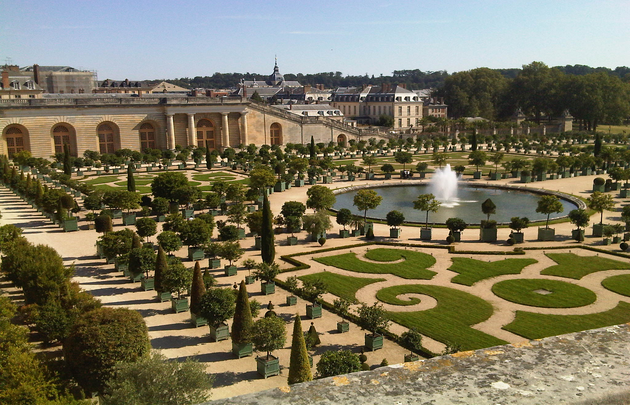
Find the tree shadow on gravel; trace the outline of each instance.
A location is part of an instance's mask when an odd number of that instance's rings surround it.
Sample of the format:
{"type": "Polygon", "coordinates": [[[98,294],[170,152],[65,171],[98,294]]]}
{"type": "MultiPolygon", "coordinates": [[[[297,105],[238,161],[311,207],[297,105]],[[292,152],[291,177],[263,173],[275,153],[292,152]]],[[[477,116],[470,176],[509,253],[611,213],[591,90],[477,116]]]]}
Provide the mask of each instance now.
{"type": "Polygon", "coordinates": [[[99,279],[103,279],[113,277],[112,273],[119,273],[114,269],[105,269],[98,267],[94,267],[95,265],[99,266],[99,263],[87,263],[80,266],[75,266],[75,276],[80,277],[90,277],[99,279]]]}
{"type": "Polygon", "coordinates": [[[160,331],[169,331],[184,330],[191,329],[192,327],[190,323],[186,323],[180,322],[179,323],[175,323],[160,325],[156,325],[148,327],[149,332],[160,331]]]}
{"type": "Polygon", "coordinates": [[[240,373],[230,372],[211,374],[214,379],[213,387],[221,387],[230,386],[242,381],[255,380],[263,377],[258,375],[257,371],[254,370],[240,373]]]}
{"type": "Polygon", "coordinates": [[[136,309],[134,310],[140,313],[143,318],[146,318],[151,317],[157,315],[165,315],[170,314],[172,313],[172,309],[168,308],[166,309],[161,309],[163,310],[155,309],[136,309]]]}
{"type": "Polygon", "coordinates": [[[90,294],[96,297],[109,296],[124,294],[124,293],[129,292],[129,290],[124,288],[110,287],[106,288],[104,288],[89,290],[87,290],[90,294]]]}
{"type": "Polygon", "coordinates": [[[151,344],[154,349],[177,349],[185,347],[190,347],[195,346],[201,344],[207,343],[209,339],[207,336],[165,336],[163,337],[151,339],[151,344]]]}
{"type": "MultiPolygon", "coordinates": [[[[140,299],[136,300],[120,301],[108,303],[108,305],[115,306],[126,306],[137,305],[152,304],[157,303],[155,299],[151,298],[152,299],[140,299]]],[[[133,292],[131,291],[127,290],[129,291],[127,292],[133,292]]],[[[169,309],[169,311],[173,311],[171,310],[169,309]]]]}

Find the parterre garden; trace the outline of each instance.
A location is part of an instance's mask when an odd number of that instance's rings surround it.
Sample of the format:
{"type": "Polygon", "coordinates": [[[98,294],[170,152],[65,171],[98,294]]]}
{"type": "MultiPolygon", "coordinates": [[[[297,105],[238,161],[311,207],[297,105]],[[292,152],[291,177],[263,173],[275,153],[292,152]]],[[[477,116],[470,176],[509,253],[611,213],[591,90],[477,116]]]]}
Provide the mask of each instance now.
{"type": "Polygon", "coordinates": [[[319,280],[325,284],[327,292],[355,303],[358,290],[366,289],[378,302],[400,307],[401,311],[389,310],[387,314],[392,321],[452,347],[464,350],[478,349],[508,343],[492,334],[476,329],[474,325],[487,321],[498,310],[507,309],[515,313],[512,321],[497,327],[529,339],[533,339],[630,322],[630,274],[611,275],[603,278],[601,285],[606,289],[607,299],[617,302],[611,309],[601,312],[584,310],[577,314],[570,310],[587,306],[601,299],[593,290],[599,283],[586,275],[609,270],[630,271],[630,263],[594,255],[569,253],[545,253],[546,257],[556,263],[534,274],[521,275],[524,269],[539,262],[527,251],[524,258],[504,258],[488,261],[449,255],[435,258],[430,249],[421,249],[372,247],[360,254],[354,249],[317,256],[313,260],[326,266],[325,271],[298,277],[303,281],[319,280]],[[419,304],[427,295],[438,301],[434,308],[411,312],[403,308],[419,304]],[[381,288],[372,285],[387,280],[399,280],[398,285],[381,288]],[[449,275],[447,283],[433,281],[439,273],[446,271],[449,275]],[[349,277],[348,272],[358,273],[349,277]],[[484,280],[483,287],[477,285],[484,280]]]}

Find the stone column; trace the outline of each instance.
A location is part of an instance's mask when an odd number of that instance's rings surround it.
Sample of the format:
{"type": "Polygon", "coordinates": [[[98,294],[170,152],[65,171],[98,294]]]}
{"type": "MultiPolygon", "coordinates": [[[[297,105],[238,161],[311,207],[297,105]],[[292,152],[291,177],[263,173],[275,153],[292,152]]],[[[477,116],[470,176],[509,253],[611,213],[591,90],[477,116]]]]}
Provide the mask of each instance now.
{"type": "Polygon", "coordinates": [[[222,149],[225,149],[229,147],[229,136],[228,117],[228,113],[222,113],[222,130],[223,134],[222,145],[222,149]]]}
{"type": "Polygon", "coordinates": [[[167,122],[167,148],[172,150],[175,149],[175,139],[173,113],[168,113],[166,114],[167,122]]]}
{"type": "Polygon", "coordinates": [[[248,139],[247,126],[247,117],[248,111],[245,111],[241,113],[241,143],[245,145],[246,147],[249,143],[248,139]]]}
{"type": "Polygon", "coordinates": [[[195,119],[195,114],[193,113],[188,113],[188,145],[196,146],[196,134],[195,119]]]}

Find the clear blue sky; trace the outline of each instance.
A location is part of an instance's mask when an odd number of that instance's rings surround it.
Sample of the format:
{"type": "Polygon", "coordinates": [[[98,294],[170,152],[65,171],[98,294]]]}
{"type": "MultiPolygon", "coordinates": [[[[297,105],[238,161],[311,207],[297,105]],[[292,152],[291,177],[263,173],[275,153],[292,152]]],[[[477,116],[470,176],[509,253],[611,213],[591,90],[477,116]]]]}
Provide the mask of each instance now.
{"type": "Polygon", "coordinates": [[[252,72],[270,75],[275,54],[282,73],[309,73],[340,71],[344,74],[390,74],[394,70],[409,69],[459,71],[482,67],[501,68],[520,67],[533,61],[541,61],[551,66],[571,64],[613,67],[630,65],[630,1],[619,0],[575,1],[538,0],[524,1],[438,1],[412,0],[277,1],[227,0],[223,1],[195,0],[186,1],[16,0],[0,0],[0,63],[11,62],[18,65],[65,65],[97,71],[99,79],[158,79],[211,75],[215,72],[252,72]]]}

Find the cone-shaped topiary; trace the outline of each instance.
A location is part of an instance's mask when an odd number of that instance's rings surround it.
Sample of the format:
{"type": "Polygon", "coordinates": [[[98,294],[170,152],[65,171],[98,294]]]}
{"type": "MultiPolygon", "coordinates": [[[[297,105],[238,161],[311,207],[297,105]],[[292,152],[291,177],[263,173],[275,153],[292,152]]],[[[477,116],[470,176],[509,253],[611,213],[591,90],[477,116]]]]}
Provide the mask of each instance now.
{"type": "Polygon", "coordinates": [[[206,290],[200,266],[198,261],[197,261],[194,268],[193,275],[192,285],[191,289],[191,293],[190,312],[197,315],[199,310],[199,304],[201,300],[201,297],[205,294],[206,290]]]}
{"type": "Polygon", "coordinates": [[[273,216],[271,212],[267,195],[265,193],[263,203],[262,218],[261,241],[261,254],[263,262],[269,264],[273,263],[275,258],[275,241],[273,225],[273,216]]]}
{"type": "Polygon", "coordinates": [[[311,322],[311,325],[307,333],[305,341],[306,341],[306,346],[310,349],[308,350],[312,349],[322,343],[320,339],[313,322],[311,322]]]}
{"type": "Polygon", "coordinates": [[[294,325],[291,350],[289,371],[288,384],[292,384],[310,381],[313,379],[303,332],[301,324],[300,316],[296,314],[296,319],[294,325]]]}
{"type": "Polygon", "coordinates": [[[158,245],[158,254],[157,254],[155,270],[154,275],[154,287],[157,292],[160,293],[164,292],[161,284],[163,271],[167,271],[168,265],[166,255],[161,245],[158,245]]]}
{"type": "Polygon", "coordinates": [[[133,175],[133,166],[130,164],[127,169],[127,190],[131,192],[135,192],[136,190],[135,179],[133,175]]]}
{"type": "Polygon", "coordinates": [[[142,242],[140,236],[136,233],[134,231],[132,238],[132,248],[141,248],[142,246],[142,242]]]}
{"type": "Polygon", "coordinates": [[[231,334],[233,342],[238,344],[251,343],[251,332],[253,321],[245,282],[241,281],[236,301],[236,305],[231,334]]]}

